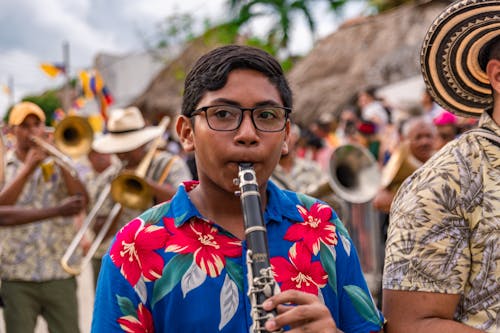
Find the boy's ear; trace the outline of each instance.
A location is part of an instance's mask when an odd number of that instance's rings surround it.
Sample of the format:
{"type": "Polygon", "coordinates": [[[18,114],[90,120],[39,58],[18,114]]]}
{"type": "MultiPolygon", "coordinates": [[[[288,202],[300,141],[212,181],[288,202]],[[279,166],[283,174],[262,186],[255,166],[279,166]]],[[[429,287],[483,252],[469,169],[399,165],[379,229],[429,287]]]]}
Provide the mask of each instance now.
{"type": "Polygon", "coordinates": [[[496,59],[492,59],[488,62],[486,70],[490,84],[493,90],[493,94],[497,94],[496,95],[500,94],[500,60],[496,59]]]}
{"type": "Polygon", "coordinates": [[[290,144],[290,121],[291,120],[288,120],[285,127],[285,134],[284,141],[282,147],[281,154],[284,155],[288,154],[291,145],[290,144]]]}
{"type": "Polygon", "coordinates": [[[193,125],[190,118],[185,116],[181,115],[177,118],[176,125],[176,131],[180,142],[184,150],[188,152],[194,151],[194,132],[193,125]]]}

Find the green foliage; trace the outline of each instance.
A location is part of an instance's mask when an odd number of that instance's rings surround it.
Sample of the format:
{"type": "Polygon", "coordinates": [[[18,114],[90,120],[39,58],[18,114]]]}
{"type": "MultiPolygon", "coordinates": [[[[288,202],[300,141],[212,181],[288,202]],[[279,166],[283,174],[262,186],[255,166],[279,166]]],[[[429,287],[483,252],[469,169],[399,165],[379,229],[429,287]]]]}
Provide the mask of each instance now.
{"type": "Polygon", "coordinates": [[[163,48],[183,44],[190,39],[194,38],[195,34],[193,30],[194,23],[195,21],[193,17],[190,13],[174,13],[168,16],[156,26],[156,32],[153,43],[156,48],[163,48]]]}
{"type": "MultiPolygon", "coordinates": [[[[293,28],[293,24],[297,15],[302,15],[305,19],[312,34],[314,35],[316,31],[316,21],[312,14],[312,8],[319,0],[255,0],[251,1],[245,0],[229,0],[228,4],[233,16],[232,21],[234,24],[238,25],[240,29],[256,18],[263,17],[271,17],[274,22],[267,33],[267,44],[273,45],[273,48],[280,50],[287,50],[290,42],[290,32],[293,28]]],[[[338,13],[340,9],[346,4],[347,0],[321,0],[327,2],[332,11],[338,13]]]]}
{"type": "Polygon", "coordinates": [[[55,110],[62,107],[61,101],[57,95],[57,90],[49,90],[40,95],[33,95],[27,96],[22,99],[24,101],[29,101],[34,103],[38,105],[45,112],[47,121],[46,120],[47,126],[51,124],[55,110]]]}

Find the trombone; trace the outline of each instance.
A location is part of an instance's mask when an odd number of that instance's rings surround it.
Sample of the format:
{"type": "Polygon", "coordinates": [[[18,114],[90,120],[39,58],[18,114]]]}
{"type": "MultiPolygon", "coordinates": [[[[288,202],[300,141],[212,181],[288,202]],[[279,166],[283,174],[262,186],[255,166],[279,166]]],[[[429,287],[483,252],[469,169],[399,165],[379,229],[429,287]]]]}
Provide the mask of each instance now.
{"type": "MultiPolygon", "coordinates": [[[[153,141],[149,150],[135,171],[125,170],[118,173],[114,180],[103,189],[92,209],[87,216],[60,261],[64,270],[70,274],[74,275],[78,275],[91,259],[106,236],[109,230],[114,223],[124,207],[135,209],[145,209],[149,207],[153,198],[151,189],[144,179],[146,173],[156,150],[161,142],[162,138],[161,136],[153,141]],[[72,257],[84,236],[89,228],[94,225],[97,214],[110,194],[116,203],[114,205],[98,233],[93,240],[89,249],[78,265],[70,262],[72,257]]],[[[164,117],[158,126],[164,131],[169,124],[170,118],[164,117]]],[[[125,166],[126,165],[122,165],[122,170],[125,166]]]]}
{"type": "Polygon", "coordinates": [[[84,267],[86,266],[91,259],[106,236],[109,230],[120,213],[122,208],[121,204],[117,203],[113,206],[103,225],[94,239],[89,249],[78,265],[70,263],[72,257],[84,236],[94,222],[98,212],[105,202],[105,201],[109,196],[111,187],[108,183],[99,196],[98,199],[92,209],[86,217],[82,225],[68,247],[60,261],[60,263],[64,270],[70,274],[75,275],[79,275],[84,267]]]}
{"type": "MultiPolygon", "coordinates": [[[[115,202],[119,203],[126,207],[138,210],[143,210],[149,208],[153,199],[153,194],[151,188],[144,179],[151,162],[156,151],[162,140],[162,136],[161,135],[154,140],[145,156],[138,166],[135,171],[131,170],[124,170],[111,182],[111,194],[115,202]]],[[[162,133],[165,131],[171,119],[167,116],[163,118],[158,126],[162,129],[162,133]]]]}

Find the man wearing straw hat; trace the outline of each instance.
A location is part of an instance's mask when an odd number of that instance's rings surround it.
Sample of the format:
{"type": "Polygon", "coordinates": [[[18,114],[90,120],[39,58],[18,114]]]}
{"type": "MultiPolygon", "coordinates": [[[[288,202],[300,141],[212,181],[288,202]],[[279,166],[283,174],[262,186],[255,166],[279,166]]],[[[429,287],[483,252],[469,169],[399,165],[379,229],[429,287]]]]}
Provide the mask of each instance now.
{"type": "Polygon", "coordinates": [[[388,320],[386,332],[441,332],[500,332],[500,200],[500,0],[461,0],[453,3],[439,15],[430,28],[423,43],[421,58],[424,80],[432,95],[442,107],[458,115],[480,116],[478,128],[465,133],[444,147],[406,181],[400,189],[391,209],[383,283],[383,310],[388,320]]]}
{"type": "MultiPolygon", "coordinates": [[[[134,106],[122,109],[115,109],[111,111],[106,125],[108,132],[94,140],[92,149],[101,154],[116,154],[122,163],[126,165],[126,169],[132,171],[136,170],[143,160],[150,148],[149,144],[154,140],[162,136],[165,129],[160,126],[146,126],[144,119],[139,109],[134,106]]],[[[192,176],[186,163],[181,158],[166,151],[156,151],[147,168],[144,180],[153,193],[152,201],[148,203],[148,208],[163,201],[169,200],[183,181],[191,180],[192,176]]],[[[124,205],[110,233],[113,234],[126,223],[142,212],[142,208],[132,207],[124,205]]],[[[94,281],[96,284],[102,258],[110,244],[112,238],[108,238],[99,248],[92,259],[92,264],[94,272],[94,281]]],[[[96,184],[95,188],[89,191],[94,201],[101,192],[104,186],[112,182],[117,175],[117,172],[106,172],[106,176],[100,178],[100,183],[96,184]]],[[[99,213],[98,220],[104,221],[111,210],[114,203],[111,197],[99,213]]],[[[112,169],[118,170],[114,166],[112,169]]]]}

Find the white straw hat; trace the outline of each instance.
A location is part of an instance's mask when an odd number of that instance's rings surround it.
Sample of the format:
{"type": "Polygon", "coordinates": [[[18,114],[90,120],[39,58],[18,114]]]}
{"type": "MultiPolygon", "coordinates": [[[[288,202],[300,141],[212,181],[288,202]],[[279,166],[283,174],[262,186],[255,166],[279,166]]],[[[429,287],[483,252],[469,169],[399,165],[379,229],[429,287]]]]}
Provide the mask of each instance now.
{"type": "Polygon", "coordinates": [[[107,123],[107,133],[97,138],[93,141],[92,148],[99,153],[121,153],[131,151],[162,135],[163,131],[159,126],[152,126],[146,127],[144,119],[138,108],[134,107],[129,107],[124,109],[114,109],[110,114],[107,123]]]}

